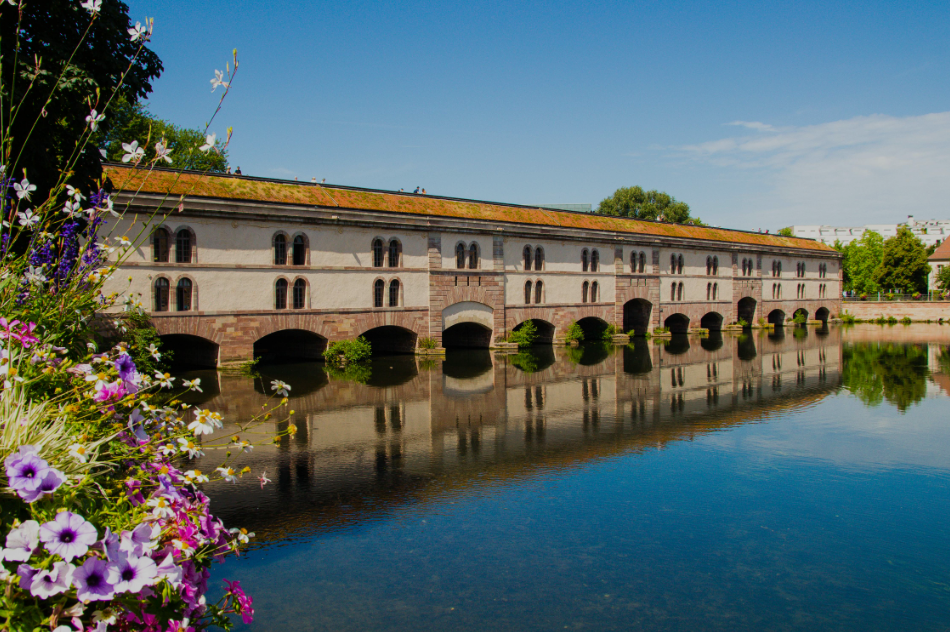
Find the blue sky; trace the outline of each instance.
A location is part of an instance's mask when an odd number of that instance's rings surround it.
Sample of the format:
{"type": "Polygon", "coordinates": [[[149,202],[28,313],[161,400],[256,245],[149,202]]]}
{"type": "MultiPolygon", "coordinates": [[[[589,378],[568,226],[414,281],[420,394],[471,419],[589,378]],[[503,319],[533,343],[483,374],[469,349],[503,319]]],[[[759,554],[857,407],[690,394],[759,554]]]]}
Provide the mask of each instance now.
{"type": "Polygon", "coordinates": [[[233,125],[230,160],[247,174],[389,189],[425,187],[429,193],[519,203],[598,202],[622,185],[661,189],[688,203],[706,223],[741,228],[777,228],[788,224],[894,222],[906,217],[950,219],[950,12],[945,2],[707,2],[463,2],[160,2],[129,1],[131,19],[156,18],[152,46],[166,65],[149,102],[154,115],[188,126],[203,126],[218,101],[208,82],[238,48],[240,68],[225,106],[212,128],[221,137],[233,125]]]}

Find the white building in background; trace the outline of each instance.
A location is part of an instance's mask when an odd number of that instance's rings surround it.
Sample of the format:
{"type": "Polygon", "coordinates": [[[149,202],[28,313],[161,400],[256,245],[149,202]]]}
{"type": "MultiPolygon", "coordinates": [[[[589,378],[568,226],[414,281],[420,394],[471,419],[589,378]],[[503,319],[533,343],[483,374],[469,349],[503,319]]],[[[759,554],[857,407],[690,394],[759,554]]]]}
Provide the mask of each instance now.
{"type": "Polygon", "coordinates": [[[791,226],[794,236],[814,239],[828,245],[833,245],[837,241],[844,245],[861,238],[864,232],[869,230],[881,234],[885,240],[896,235],[899,226],[908,226],[915,235],[927,246],[942,243],[950,234],[950,220],[915,220],[913,216],[908,216],[908,221],[896,224],[870,224],[862,226],[845,227],[841,226],[817,225],[791,226]]]}

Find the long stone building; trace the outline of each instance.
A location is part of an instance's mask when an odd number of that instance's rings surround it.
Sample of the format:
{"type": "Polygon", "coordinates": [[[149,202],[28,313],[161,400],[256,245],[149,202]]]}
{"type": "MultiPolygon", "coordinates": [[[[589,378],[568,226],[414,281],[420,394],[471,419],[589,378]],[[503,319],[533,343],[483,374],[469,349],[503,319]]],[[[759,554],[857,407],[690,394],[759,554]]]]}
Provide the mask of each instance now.
{"type": "Polygon", "coordinates": [[[210,175],[109,165],[105,170],[117,205],[127,210],[111,235],[127,235],[138,247],[126,254],[108,289],[139,294],[162,338],[198,365],[226,364],[262,356],[315,359],[329,341],[365,335],[378,351],[409,351],[425,336],[442,346],[490,346],[528,319],[534,320],[545,342],[559,338],[572,321],[643,333],[661,325],[678,334],[699,327],[715,330],[737,321],[784,323],[800,312],[810,319],[826,320],[840,312],[840,255],[818,241],[731,230],[642,221],[532,207],[230,175],[210,175]]]}

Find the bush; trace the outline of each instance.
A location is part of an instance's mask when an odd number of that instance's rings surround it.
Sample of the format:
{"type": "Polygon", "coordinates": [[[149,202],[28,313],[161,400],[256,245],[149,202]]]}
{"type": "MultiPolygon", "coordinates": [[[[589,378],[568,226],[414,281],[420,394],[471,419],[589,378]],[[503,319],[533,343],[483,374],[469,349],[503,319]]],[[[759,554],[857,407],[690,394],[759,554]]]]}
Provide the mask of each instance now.
{"type": "Polygon", "coordinates": [[[862,293],[859,298],[861,299],[859,300],[866,301],[868,297],[869,296],[865,293],[862,293]]]}
{"type": "Polygon", "coordinates": [[[527,374],[532,374],[538,370],[538,360],[536,356],[529,352],[520,352],[520,353],[510,356],[509,361],[512,365],[520,369],[527,374]]]}
{"type": "Polygon", "coordinates": [[[613,336],[619,333],[623,333],[619,329],[615,324],[609,324],[605,329],[602,334],[602,339],[605,341],[611,341],[613,336]]]}
{"type": "Polygon", "coordinates": [[[853,324],[856,322],[856,318],[851,314],[846,313],[841,315],[841,319],[844,324],[853,324]]]}
{"type": "Polygon", "coordinates": [[[887,319],[887,323],[892,325],[897,323],[899,321],[893,316],[889,316],[887,319]]]}
{"type": "Polygon", "coordinates": [[[356,364],[364,361],[371,357],[372,350],[370,342],[362,336],[355,339],[350,339],[338,341],[331,343],[323,353],[323,357],[329,366],[339,368],[343,368],[350,364],[356,364]]]}
{"type": "Polygon", "coordinates": [[[529,347],[534,344],[538,337],[537,327],[534,325],[533,320],[527,320],[521,324],[518,328],[507,335],[506,340],[511,343],[515,343],[520,347],[529,347]]]}
{"type": "Polygon", "coordinates": [[[565,334],[565,342],[569,343],[574,342],[582,342],[584,339],[584,331],[576,321],[571,321],[565,334]]]}
{"type": "Polygon", "coordinates": [[[670,332],[669,327],[660,326],[659,327],[655,327],[653,331],[654,335],[659,334],[665,334],[670,332]]]}
{"type": "Polygon", "coordinates": [[[895,300],[895,294],[893,293],[887,293],[885,296],[885,297],[887,301],[891,301],[895,300]]]}
{"type": "Polygon", "coordinates": [[[908,316],[906,316],[902,318],[900,322],[905,325],[909,325],[912,323],[912,319],[908,316]]]}
{"type": "Polygon", "coordinates": [[[437,343],[435,339],[430,337],[423,337],[418,340],[418,344],[419,348],[429,350],[437,348],[437,343]]]}
{"type": "Polygon", "coordinates": [[[799,312],[795,314],[791,320],[794,324],[798,325],[802,325],[807,322],[807,318],[804,313],[799,312]]]}
{"type": "Polygon", "coordinates": [[[742,318],[739,318],[737,322],[738,325],[744,328],[748,328],[750,326],[749,322],[742,318]]]}
{"type": "Polygon", "coordinates": [[[912,298],[915,300],[920,300],[922,295],[921,294],[920,292],[915,292],[914,294],[913,292],[912,298]]]}

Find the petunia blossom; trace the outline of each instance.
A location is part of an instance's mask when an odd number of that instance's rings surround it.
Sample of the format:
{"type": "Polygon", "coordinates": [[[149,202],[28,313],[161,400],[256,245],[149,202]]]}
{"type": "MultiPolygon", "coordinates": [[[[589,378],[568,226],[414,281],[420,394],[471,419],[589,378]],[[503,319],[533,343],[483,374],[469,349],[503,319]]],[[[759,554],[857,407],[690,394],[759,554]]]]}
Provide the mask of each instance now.
{"type": "Polygon", "coordinates": [[[28,561],[39,545],[39,523],[34,520],[27,520],[16,527],[7,535],[6,542],[6,547],[3,553],[3,558],[8,561],[16,561],[23,562],[28,561]]]}
{"type": "Polygon", "coordinates": [[[24,445],[19,448],[17,453],[8,456],[4,463],[10,487],[18,491],[33,491],[38,487],[49,467],[48,463],[37,455],[35,446],[30,445],[24,445]]]}
{"type": "Polygon", "coordinates": [[[97,532],[95,527],[81,516],[68,511],[59,512],[55,519],[42,525],[40,529],[40,538],[50,553],[59,555],[64,559],[68,561],[85,554],[90,546],[97,541],[97,532]]]}
{"type": "Polygon", "coordinates": [[[109,580],[113,585],[116,593],[129,592],[138,594],[145,586],[153,584],[157,576],[157,568],[155,563],[150,557],[144,556],[120,555],[118,560],[109,566],[109,580]]]}
{"type": "Polygon", "coordinates": [[[77,590],[77,597],[82,601],[111,600],[114,596],[115,592],[113,584],[109,580],[109,566],[105,561],[91,557],[86,560],[82,566],[76,569],[73,575],[73,582],[77,590]]]}
{"type": "Polygon", "coordinates": [[[29,590],[32,595],[41,599],[47,599],[68,590],[71,584],[73,573],[75,569],[72,564],[65,562],[56,562],[51,569],[42,570],[35,574],[32,579],[29,590]]]}
{"type": "Polygon", "coordinates": [[[43,475],[36,489],[32,490],[18,490],[18,493],[23,500],[28,503],[32,503],[47,495],[54,493],[66,480],[66,476],[61,472],[54,468],[49,468],[43,475]]]}

